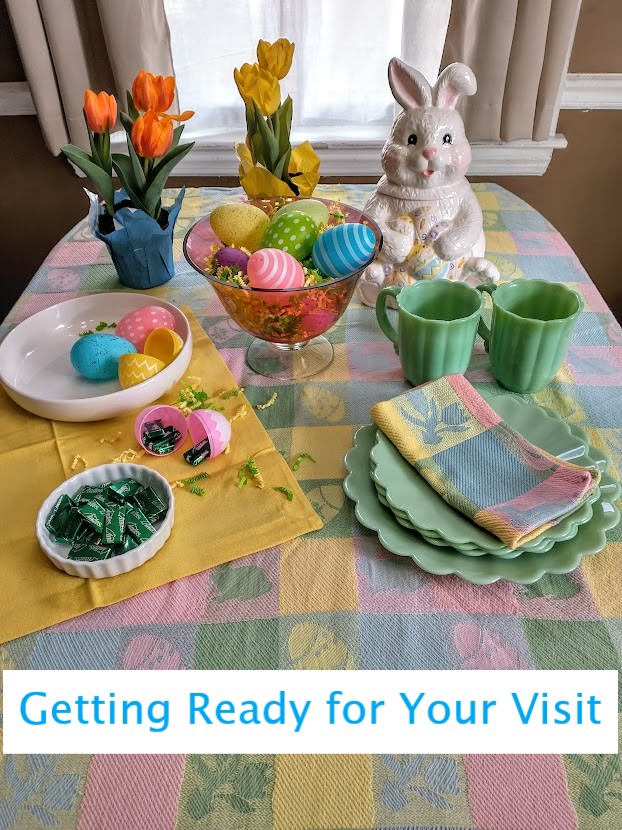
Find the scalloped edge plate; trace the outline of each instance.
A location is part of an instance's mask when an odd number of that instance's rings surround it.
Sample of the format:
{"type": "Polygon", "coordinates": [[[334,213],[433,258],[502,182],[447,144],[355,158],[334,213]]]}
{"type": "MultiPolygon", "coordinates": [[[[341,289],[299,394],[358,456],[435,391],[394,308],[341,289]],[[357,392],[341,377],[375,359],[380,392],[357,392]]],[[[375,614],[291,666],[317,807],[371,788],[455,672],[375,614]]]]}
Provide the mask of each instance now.
{"type": "MultiPolygon", "coordinates": [[[[441,518],[431,509],[424,515],[413,510],[414,500],[407,501],[400,483],[413,487],[412,469],[386,437],[378,430],[376,443],[370,454],[371,474],[373,481],[385,490],[382,494],[399,522],[420,533],[433,544],[453,547],[469,555],[478,556],[490,553],[505,558],[513,558],[525,551],[542,553],[550,550],[554,543],[575,537],[579,525],[590,521],[593,511],[593,505],[599,497],[598,489],[579,506],[538,538],[523,546],[519,552],[513,551],[500,540],[461,515],[430,490],[429,486],[421,479],[427,495],[433,499],[433,506],[442,511],[441,518]],[[398,477],[398,481],[387,481],[387,463],[398,477]],[[450,530],[443,516],[459,524],[450,530]]],[[[528,440],[559,458],[577,463],[581,466],[595,466],[595,460],[591,456],[588,436],[581,427],[567,423],[551,410],[509,395],[487,396],[487,402],[499,415],[528,440]],[[582,463],[585,458],[590,464],[582,463]]]]}
{"type": "Polygon", "coordinates": [[[520,584],[534,583],[546,573],[563,574],[576,570],[582,557],[599,553],[606,544],[606,531],[616,526],[620,519],[620,512],[613,503],[621,493],[618,481],[594,504],[594,514],[591,521],[581,526],[573,539],[559,542],[546,554],[527,552],[513,559],[505,559],[487,554],[477,557],[469,557],[456,550],[435,546],[398,524],[391,512],[380,504],[369,471],[369,456],[375,441],[376,426],[372,424],[359,428],[354,437],[354,445],[345,456],[344,461],[348,473],[343,484],[346,495],[356,504],[355,513],[360,523],[377,534],[380,542],[386,550],[397,555],[411,558],[422,570],[435,575],[456,575],[470,583],[484,585],[503,579],[520,584]]]}

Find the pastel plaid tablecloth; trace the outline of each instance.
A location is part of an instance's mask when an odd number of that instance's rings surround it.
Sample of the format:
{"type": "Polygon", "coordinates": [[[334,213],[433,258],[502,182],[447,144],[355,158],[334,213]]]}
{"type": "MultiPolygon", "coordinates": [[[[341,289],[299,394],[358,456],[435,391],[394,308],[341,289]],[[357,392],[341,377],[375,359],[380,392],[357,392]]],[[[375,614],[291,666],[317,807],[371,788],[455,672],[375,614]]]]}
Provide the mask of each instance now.
{"type": "MultiPolygon", "coordinates": [[[[323,531],[168,585],[7,644],[0,651],[2,668],[57,669],[621,669],[622,653],[622,531],[612,531],[607,549],[567,576],[549,576],[526,588],[501,581],[485,588],[421,572],[411,562],[385,553],[374,535],[360,526],[342,489],[343,459],[357,427],[370,422],[370,406],[406,390],[393,347],[376,326],[374,311],[355,302],[329,336],[335,347],[335,362],[320,375],[291,385],[255,375],[244,364],[249,337],[228,318],[207,283],[182,260],[182,239],[193,222],[224,201],[238,197],[240,190],[188,190],[175,231],[176,278],[152,294],[192,308],[253,404],[279,393],[276,404],[258,413],[279,450],[289,459],[304,451],[316,458],[299,469],[302,487],[325,522],[323,531]]],[[[273,756],[268,745],[264,756],[4,756],[0,789],[0,827],[96,830],[241,830],[321,830],[351,828],[430,830],[615,830],[622,827],[622,779],[618,756],[525,756],[273,756]]],[[[543,217],[505,189],[489,184],[473,186],[483,211],[488,253],[506,280],[523,276],[565,282],[586,298],[564,366],[553,385],[531,397],[588,430],[593,443],[612,457],[614,474],[620,474],[622,410],[622,331],[568,245],[543,217]]],[[[50,254],[1,328],[3,333],[34,312],[83,293],[121,289],[104,245],[93,239],[82,221],[50,254]]],[[[366,203],[370,186],[322,187],[317,192],[359,207],[366,203]]],[[[495,387],[481,345],[466,376],[478,389],[495,387]]]]}

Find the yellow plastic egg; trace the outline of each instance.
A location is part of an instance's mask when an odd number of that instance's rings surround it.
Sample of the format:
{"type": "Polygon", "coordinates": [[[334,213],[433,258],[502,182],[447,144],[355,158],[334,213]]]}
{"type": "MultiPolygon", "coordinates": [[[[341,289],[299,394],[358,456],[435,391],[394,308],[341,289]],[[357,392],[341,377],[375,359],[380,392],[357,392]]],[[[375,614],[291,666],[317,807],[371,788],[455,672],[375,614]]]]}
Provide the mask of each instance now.
{"type": "Polygon", "coordinates": [[[171,329],[165,328],[159,328],[153,330],[148,336],[145,342],[143,350],[144,355],[154,357],[161,361],[166,365],[170,364],[180,352],[184,344],[182,339],[179,334],[171,329]]]}
{"type": "Polygon", "coordinates": [[[233,203],[219,206],[211,213],[210,220],[212,230],[225,246],[244,247],[252,253],[259,249],[265,232],[270,223],[269,217],[259,207],[246,203],[233,203]]]}
{"type": "Polygon", "coordinates": [[[155,357],[142,354],[127,354],[122,356],[119,360],[118,368],[121,387],[125,389],[138,384],[152,377],[165,368],[165,363],[155,357]]]}

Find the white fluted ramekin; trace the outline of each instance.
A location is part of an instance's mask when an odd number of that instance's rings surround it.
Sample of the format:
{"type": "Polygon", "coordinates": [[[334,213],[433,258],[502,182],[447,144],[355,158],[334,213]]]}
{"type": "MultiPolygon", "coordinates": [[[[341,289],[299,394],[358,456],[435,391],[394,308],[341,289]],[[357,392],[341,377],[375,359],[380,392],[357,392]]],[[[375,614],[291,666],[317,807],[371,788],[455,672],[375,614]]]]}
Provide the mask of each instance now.
{"type": "Polygon", "coordinates": [[[174,498],[170,485],[160,474],[144,466],[132,464],[105,464],[82,472],[67,480],[52,492],[40,508],[36,522],[36,535],[42,549],[55,566],[71,575],[86,578],[106,578],[128,572],[140,566],[153,557],[163,546],[170,536],[174,521],[174,498]],[[75,561],[67,558],[71,547],[71,544],[61,544],[55,541],[45,526],[46,521],[52,508],[61,496],[65,494],[71,497],[84,485],[95,485],[131,477],[145,486],[150,486],[168,506],[167,513],[161,522],[156,523],[156,531],[150,539],[124,554],[101,561],[91,562],[75,561]]]}

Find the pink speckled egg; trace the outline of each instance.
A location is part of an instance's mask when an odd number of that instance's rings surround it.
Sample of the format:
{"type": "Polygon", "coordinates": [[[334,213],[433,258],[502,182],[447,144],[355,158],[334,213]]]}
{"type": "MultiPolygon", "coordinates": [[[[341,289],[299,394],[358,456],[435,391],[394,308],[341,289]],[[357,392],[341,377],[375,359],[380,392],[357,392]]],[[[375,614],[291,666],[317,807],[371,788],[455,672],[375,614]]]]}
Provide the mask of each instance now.
{"type": "Polygon", "coordinates": [[[247,273],[247,266],[249,259],[249,255],[237,248],[231,247],[226,247],[217,251],[214,257],[219,266],[230,267],[238,267],[244,275],[247,273]]]}
{"type": "Polygon", "coordinates": [[[134,345],[139,353],[143,352],[144,345],[148,336],[154,329],[161,328],[175,329],[175,321],[173,315],[166,309],[159,306],[145,306],[124,316],[119,322],[115,330],[115,334],[128,340],[134,345]]]}
{"type": "Polygon", "coordinates": [[[250,256],[247,266],[247,275],[251,287],[256,289],[283,290],[299,288],[304,285],[304,274],[301,264],[290,254],[278,249],[266,248],[258,251],[250,256]]]}
{"type": "Polygon", "coordinates": [[[210,445],[210,458],[215,457],[224,451],[230,442],[231,438],[231,426],[229,420],[222,414],[216,411],[199,409],[189,413],[187,420],[188,429],[194,446],[207,439],[210,445]]]}

